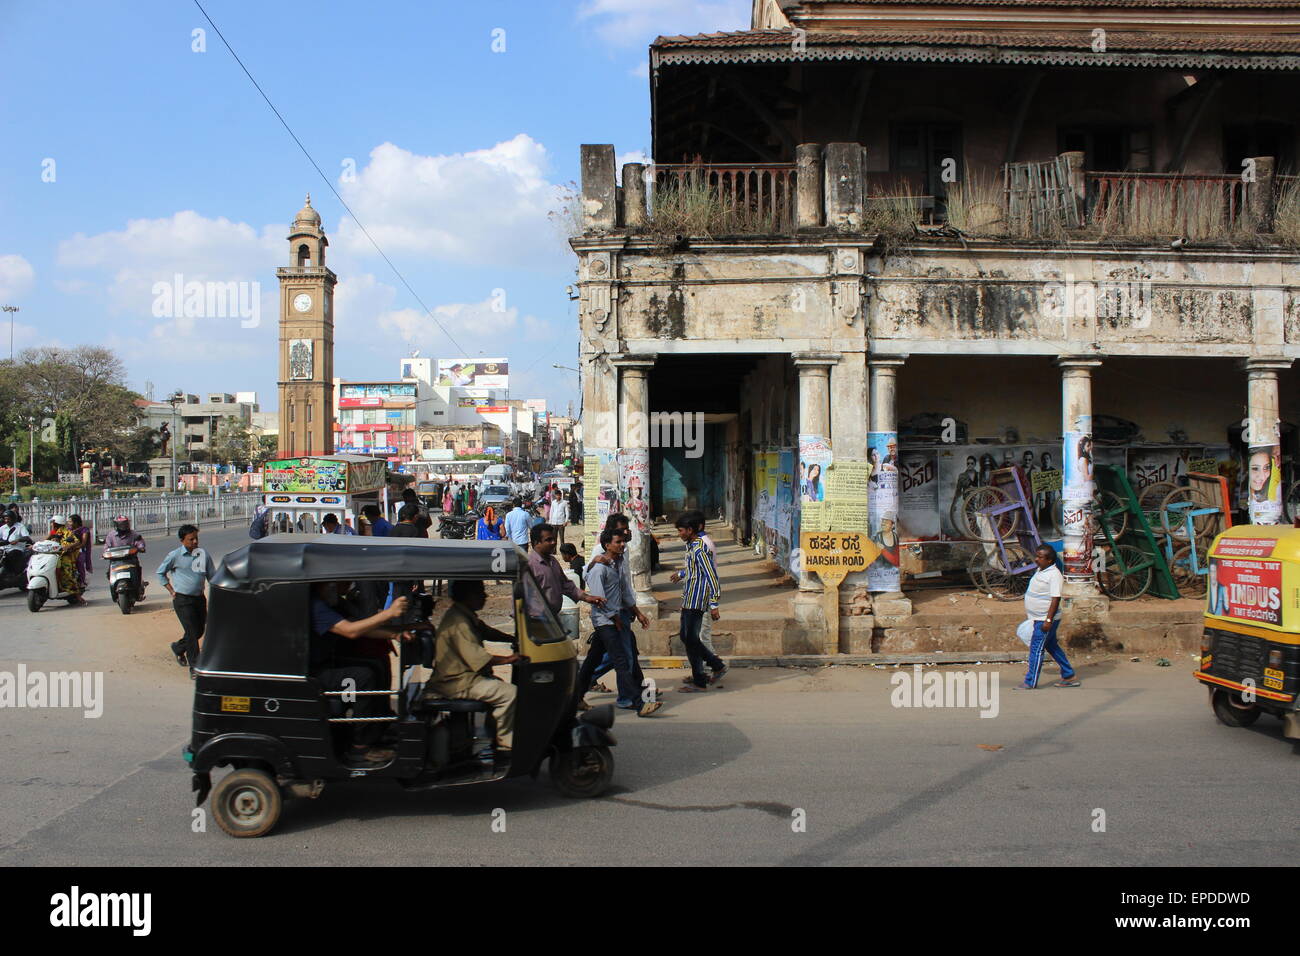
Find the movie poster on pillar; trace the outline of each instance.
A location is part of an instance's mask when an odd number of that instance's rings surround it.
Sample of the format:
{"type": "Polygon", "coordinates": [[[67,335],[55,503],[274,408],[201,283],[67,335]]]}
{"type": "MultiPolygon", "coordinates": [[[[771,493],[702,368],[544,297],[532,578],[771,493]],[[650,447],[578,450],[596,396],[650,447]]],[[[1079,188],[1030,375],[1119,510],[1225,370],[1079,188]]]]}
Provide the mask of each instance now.
{"type": "Polygon", "coordinates": [[[799,460],[796,467],[796,480],[800,487],[800,500],[804,502],[821,502],[825,500],[825,490],[826,474],[833,461],[833,455],[829,439],[823,436],[811,435],[799,435],[799,460]]]}
{"type": "Polygon", "coordinates": [[[1247,464],[1247,501],[1250,523],[1258,525],[1275,525],[1281,523],[1282,516],[1280,445],[1250,446],[1247,464]]]}
{"type": "Polygon", "coordinates": [[[621,450],[618,456],[620,496],[623,513],[627,515],[635,534],[643,534],[647,531],[649,523],[649,499],[648,495],[649,449],[639,448],[621,450]]]}
{"type": "Polygon", "coordinates": [[[871,592],[892,592],[900,590],[900,539],[898,529],[899,497],[898,445],[896,432],[869,432],[868,437],[868,459],[871,465],[868,494],[868,517],[871,540],[882,548],[880,555],[867,567],[867,586],[871,592]]]}

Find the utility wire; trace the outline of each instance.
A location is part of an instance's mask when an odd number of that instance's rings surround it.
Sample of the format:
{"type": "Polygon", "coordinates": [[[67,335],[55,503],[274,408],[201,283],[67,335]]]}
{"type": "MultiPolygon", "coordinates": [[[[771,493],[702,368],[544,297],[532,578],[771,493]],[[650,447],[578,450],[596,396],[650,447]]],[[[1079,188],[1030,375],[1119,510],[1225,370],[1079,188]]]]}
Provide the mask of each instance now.
{"type": "Polygon", "coordinates": [[[195,4],[216,33],[232,56],[280,122],[317,172],[326,186],[351,217],[365,236],[388,265],[404,287],[456,348],[459,354],[469,354],[438,320],[433,312],[411,286],[400,271],[371,235],[347,203],[342,198],[332,183],[254,77],[199,1],[194,0],[195,4]]]}

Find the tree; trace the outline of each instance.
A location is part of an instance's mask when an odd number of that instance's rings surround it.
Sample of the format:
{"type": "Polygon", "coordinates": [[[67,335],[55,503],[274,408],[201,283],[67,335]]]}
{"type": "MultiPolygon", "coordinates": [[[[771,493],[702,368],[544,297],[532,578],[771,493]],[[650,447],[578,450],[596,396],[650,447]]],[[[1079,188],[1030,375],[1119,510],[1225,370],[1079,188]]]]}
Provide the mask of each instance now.
{"type": "Polygon", "coordinates": [[[259,464],[277,457],[278,453],[278,435],[272,434],[262,434],[257,437],[256,457],[253,464],[259,464]]]}
{"type": "Polygon", "coordinates": [[[216,462],[247,462],[252,454],[254,443],[246,422],[238,418],[232,416],[221,418],[211,442],[212,460],[216,462]]]}

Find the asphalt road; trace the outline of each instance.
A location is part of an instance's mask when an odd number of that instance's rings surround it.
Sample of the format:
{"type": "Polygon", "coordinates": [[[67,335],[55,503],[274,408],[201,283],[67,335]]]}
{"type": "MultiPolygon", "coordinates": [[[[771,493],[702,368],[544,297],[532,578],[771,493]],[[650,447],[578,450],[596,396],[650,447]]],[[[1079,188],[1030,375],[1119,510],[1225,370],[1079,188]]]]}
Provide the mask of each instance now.
{"type": "MultiPolygon", "coordinates": [[[[1245,731],[1216,724],[1192,675],[1193,660],[1098,663],[1083,668],[1084,687],[1013,694],[1015,667],[978,668],[1000,676],[999,715],[982,719],[974,709],[892,707],[889,668],[743,669],[707,695],[668,694],[669,704],[652,719],[619,719],[614,791],[595,801],[566,800],[544,779],[411,794],[379,781],[329,785],[319,800],[289,802],[277,831],[259,840],[233,840],[209,821],[206,832],[194,832],[188,772],[179,755],[188,734],[192,684],[165,647],[179,632],[167,601],[154,598],[128,617],[109,604],[97,562],[91,607],[73,609],[56,602],[32,616],[16,590],[0,594],[0,669],[103,671],[105,712],[96,720],[70,710],[0,709],[0,865],[425,864],[872,864],[876,865],[1061,864],[1113,866],[1293,863],[1300,840],[1295,784],[1298,757],[1272,717],[1245,731]]],[[[243,528],[205,534],[204,544],[219,552],[246,542],[243,528]]],[[[675,687],[680,671],[657,672],[661,686],[675,687]]],[[[165,548],[156,541],[147,568],[155,568],[165,548]]]]}

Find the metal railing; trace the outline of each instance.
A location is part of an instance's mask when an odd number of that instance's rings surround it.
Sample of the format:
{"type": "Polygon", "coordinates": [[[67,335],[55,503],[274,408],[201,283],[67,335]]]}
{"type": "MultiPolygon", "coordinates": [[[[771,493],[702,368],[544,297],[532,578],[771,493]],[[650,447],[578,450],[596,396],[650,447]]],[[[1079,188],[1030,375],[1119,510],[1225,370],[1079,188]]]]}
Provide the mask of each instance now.
{"type": "Polygon", "coordinates": [[[1251,185],[1235,174],[1210,174],[1095,172],[1085,172],[1087,222],[1111,234],[1144,237],[1159,235],[1183,236],[1194,239],[1223,237],[1241,226],[1249,226],[1247,214],[1251,185]]]}
{"type": "Polygon", "coordinates": [[[652,218],[667,206],[688,205],[699,196],[712,201],[701,213],[714,231],[747,233],[784,232],[793,228],[796,168],[794,163],[759,165],[720,165],[694,163],[690,164],[654,164],[648,169],[654,192],[650,204],[652,218]]]}
{"type": "Polygon", "coordinates": [[[100,541],[112,528],[112,519],[120,514],[128,517],[134,530],[169,532],[183,523],[193,523],[202,528],[217,525],[223,527],[251,520],[252,513],[262,500],[262,494],[245,492],[208,495],[145,495],[114,498],[90,498],[20,504],[19,508],[24,522],[32,532],[43,536],[52,515],[79,515],[84,523],[91,528],[96,540],[100,541]]]}

